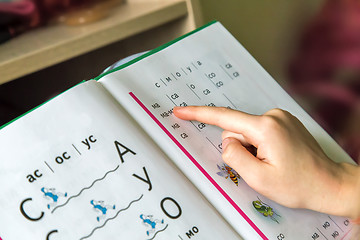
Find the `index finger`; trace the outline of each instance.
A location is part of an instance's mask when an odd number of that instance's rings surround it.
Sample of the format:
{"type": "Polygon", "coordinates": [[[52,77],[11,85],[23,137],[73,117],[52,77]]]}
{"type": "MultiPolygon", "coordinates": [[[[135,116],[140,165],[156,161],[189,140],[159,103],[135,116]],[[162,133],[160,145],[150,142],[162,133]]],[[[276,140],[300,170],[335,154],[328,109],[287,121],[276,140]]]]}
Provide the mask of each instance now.
{"type": "Polygon", "coordinates": [[[259,116],[248,114],[243,112],[221,107],[195,106],[189,106],[185,107],[176,107],[172,110],[176,116],[184,120],[194,120],[205,123],[218,126],[226,130],[234,132],[243,134],[245,137],[253,139],[260,134],[259,129],[259,116]]]}

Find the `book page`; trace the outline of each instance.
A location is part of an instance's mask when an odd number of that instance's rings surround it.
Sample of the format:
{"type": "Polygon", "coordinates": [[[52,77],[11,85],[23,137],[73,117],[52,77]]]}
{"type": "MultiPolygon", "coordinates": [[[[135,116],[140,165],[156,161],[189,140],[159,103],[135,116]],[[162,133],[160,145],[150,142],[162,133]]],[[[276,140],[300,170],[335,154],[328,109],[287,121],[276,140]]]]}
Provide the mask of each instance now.
{"type": "Polygon", "coordinates": [[[281,108],[287,110],[300,119],[317,140],[328,155],[336,161],[353,162],[348,156],[320,126],[310,118],[308,114],[274,81],[220,23],[215,23],[159,50],[155,50],[153,54],[119,70],[102,77],[100,81],[157,142],[179,167],[217,208],[239,233],[247,239],[348,239],[352,227],[348,219],[304,210],[286,208],[271,201],[253,190],[228,166],[224,164],[221,158],[221,129],[194,121],[187,122],[176,118],[172,113],[172,107],[177,106],[198,105],[221,106],[239,110],[254,114],[262,114],[273,108],[281,108]]]}
{"type": "Polygon", "coordinates": [[[49,240],[96,239],[176,239],[181,240],[190,239],[241,239],[235,232],[195,188],[141,129],[113,99],[100,84],[94,81],[89,81],[75,87],[7,126],[0,131],[0,179],[2,194],[0,200],[0,239],[8,240],[29,239],[49,240]]]}

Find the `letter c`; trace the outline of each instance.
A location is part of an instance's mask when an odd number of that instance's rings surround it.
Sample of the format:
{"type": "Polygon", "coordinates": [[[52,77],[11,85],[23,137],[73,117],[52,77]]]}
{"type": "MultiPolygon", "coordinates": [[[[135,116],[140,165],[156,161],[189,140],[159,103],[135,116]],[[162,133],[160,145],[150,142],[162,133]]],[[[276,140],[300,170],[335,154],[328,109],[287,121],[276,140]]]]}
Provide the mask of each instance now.
{"type": "Polygon", "coordinates": [[[34,175],[39,178],[40,176],[41,178],[42,174],[41,172],[40,174],[38,169],[34,171],[34,175]]]}
{"type": "Polygon", "coordinates": [[[96,143],[97,139],[96,140],[92,134],[90,137],[89,135],[89,138],[90,142],[94,143],[95,141],[96,143]]]}
{"type": "Polygon", "coordinates": [[[28,215],[25,211],[24,208],[24,204],[28,201],[32,201],[32,198],[28,198],[24,200],[23,200],[20,205],[20,211],[25,218],[31,221],[38,221],[44,216],[44,212],[41,212],[40,216],[36,218],[33,218],[28,215]]]}
{"type": "Polygon", "coordinates": [[[58,230],[53,230],[47,234],[46,239],[46,240],[50,240],[50,236],[53,234],[58,232],[58,230]]]}
{"type": "Polygon", "coordinates": [[[64,152],[62,155],[64,159],[70,159],[71,158],[70,154],[69,156],[67,152],[64,152]]]}

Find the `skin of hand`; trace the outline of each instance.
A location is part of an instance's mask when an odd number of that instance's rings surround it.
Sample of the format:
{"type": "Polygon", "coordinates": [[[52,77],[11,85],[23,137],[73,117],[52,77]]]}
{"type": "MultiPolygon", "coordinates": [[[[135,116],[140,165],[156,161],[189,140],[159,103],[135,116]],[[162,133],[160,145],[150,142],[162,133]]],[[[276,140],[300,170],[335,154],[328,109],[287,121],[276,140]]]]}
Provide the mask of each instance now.
{"type": "Polygon", "coordinates": [[[225,130],[222,135],[223,143],[223,161],[237,171],[247,184],[255,190],[273,201],[290,208],[305,208],[329,214],[349,217],[355,219],[360,217],[360,171],[358,166],[345,163],[336,163],[328,158],[314,138],[297,118],[286,111],[278,109],[273,109],[260,116],[247,114],[239,111],[218,107],[187,106],[189,107],[175,107],[173,111],[176,116],[184,120],[193,120],[217,126],[225,130]],[[255,154],[249,151],[249,147],[256,148],[255,154]]]}

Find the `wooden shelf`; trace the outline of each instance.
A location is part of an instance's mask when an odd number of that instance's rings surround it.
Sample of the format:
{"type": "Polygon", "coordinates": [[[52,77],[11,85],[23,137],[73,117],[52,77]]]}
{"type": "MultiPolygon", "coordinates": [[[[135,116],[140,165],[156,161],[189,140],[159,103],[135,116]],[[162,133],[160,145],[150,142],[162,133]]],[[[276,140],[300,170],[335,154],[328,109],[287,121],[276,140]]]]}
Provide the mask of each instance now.
{"type": "Polygon", "coordinates": [[[0,84],[4,83],[25,75],[45,68],[109,44],[126,38],[133,35],[182,17],[188,14],[186,0],[163,0],[149,1],[128,1],[120,5],[114,9],[111,15],[107,18],[92,24],[74,27],[63,25],[57,25],[41,28],[31,31],[0,45],[0,84]]]}

